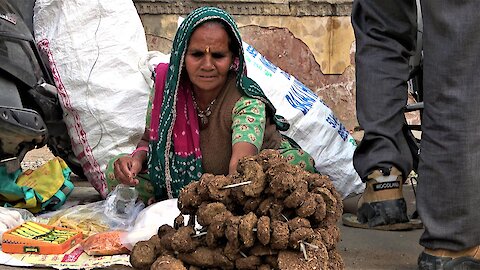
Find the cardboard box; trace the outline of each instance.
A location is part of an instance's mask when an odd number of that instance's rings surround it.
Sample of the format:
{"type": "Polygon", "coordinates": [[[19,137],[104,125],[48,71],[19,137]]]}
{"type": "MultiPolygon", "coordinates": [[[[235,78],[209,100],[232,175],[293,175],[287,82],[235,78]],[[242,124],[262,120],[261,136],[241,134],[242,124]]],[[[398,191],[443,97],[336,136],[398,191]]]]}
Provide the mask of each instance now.
{"type": "Polygon", "coordinates": [[[8,231],[3,234],[2,247],[2,251],[6,253],[24,253],[47,254],[62,254],[78,243],[82,240],[82,232],[72,230],[60,227],[43,224],[28,221],[8,231]]]}

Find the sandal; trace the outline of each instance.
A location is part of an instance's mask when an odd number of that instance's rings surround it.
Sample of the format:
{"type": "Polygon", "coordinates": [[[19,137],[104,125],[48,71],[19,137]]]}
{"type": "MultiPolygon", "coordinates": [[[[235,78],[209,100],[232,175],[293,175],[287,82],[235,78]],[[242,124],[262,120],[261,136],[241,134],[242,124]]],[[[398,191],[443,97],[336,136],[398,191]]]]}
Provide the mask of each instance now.
{"type": "Polygon", "coordinates": [[[342,214],[342,221],[343,225],[350,227],[366,229],[371,229],[387,231],[401,231],[408,230],[423,229],[423,224],[420,219],[411,219],[407,222],[401,223],[397,223],[386,225],[382,225],[371,227],[366,223],[360,223],[358,220],[356,215],[350,213],[342,214]]]}

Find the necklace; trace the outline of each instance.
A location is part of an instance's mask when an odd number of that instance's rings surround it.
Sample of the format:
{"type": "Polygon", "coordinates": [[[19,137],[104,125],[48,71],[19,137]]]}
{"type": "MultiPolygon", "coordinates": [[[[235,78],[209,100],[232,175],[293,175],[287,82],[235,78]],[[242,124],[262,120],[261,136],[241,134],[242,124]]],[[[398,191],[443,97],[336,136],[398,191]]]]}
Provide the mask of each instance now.
{"type": "Polygon", "coordinates": [[[194,106],[197,111],[197,114],[200,119],[202,129],[207,127],[208,123],[208,117],[212,114],[211,109],[214,104],[216,100],[216,98],[212,100],[205,110],[200,110],[200,109],[197,103],[194,95],[192,91],[192,97],[194,106]]]}

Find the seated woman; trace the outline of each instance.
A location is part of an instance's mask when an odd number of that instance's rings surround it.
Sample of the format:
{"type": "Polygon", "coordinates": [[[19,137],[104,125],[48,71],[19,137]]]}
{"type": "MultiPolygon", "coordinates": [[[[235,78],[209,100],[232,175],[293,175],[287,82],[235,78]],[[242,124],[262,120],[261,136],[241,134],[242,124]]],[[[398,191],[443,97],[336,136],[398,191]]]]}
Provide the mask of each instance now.
{"type": "Polygon", "coordinates": [[[190,182],[199,179],[203,173],[211,173],[217,175],[235,174],[238,161],[244,156],[257,154],[261,149],[276,149],[292,163],[299,165],[310,171],[314,171],[314,162],[310,156],[281,135],[278,130],[288,130],[288,123],[275,115],[275,109],[257,84],[246,76],[245,64],[241,38],[234,20],[223,10],[211,7],[204,7],[195,10],[184,20],[176,34],[169,64],[159,64],[156,69],[155,91],[149,105],[149,116],[145,132],[135,151],[130,155],[121,157],[111,162],[107,171],[107,179],[109,190],[113,189],[118,182],[130,185],[136,185],[141,199],[145,201],[154,195],[155,200],[177,197],[181,188],[190,182]],[[148,168],[148,176],[140,173],[148,168]]]}

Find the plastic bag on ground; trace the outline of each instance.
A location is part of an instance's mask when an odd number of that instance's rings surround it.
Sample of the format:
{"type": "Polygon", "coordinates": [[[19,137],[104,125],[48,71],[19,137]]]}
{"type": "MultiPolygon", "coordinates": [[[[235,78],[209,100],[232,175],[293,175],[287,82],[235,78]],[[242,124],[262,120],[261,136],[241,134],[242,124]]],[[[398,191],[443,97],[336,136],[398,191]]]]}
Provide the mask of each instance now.
{"type": "Polygon", "coordinates": [[[104,206],[104,213],[111,228],[121,229],[125,230],[129,230],[133,225],[137,216],[145,206],[143,202],[137,201],[138,197],[138,193],[134,187],[127,186],[120,183],[108,196],[105,201],[104,206]]]}
{"type": "Polygon", "coordinates": [[[0,242],[1,242],[4,231],[5,232],[23,223],[24,222],[24,218],[23,218],[21,213],[20,212],[10,208],[0,207],[0,242]]]}
{"type": "Polygon", "coordinates": [[[104,201],[100,201],[83,205],[78,205],[64,210],[60,210],[49,219],[48,225],[64,227],[70,229],[81,231],[85,237],[101,232],[104,232],[110,230],[110,227],[103,213],[104,207],[104,201]]]}
{"type": "MultiPolygon", "coordinates": [[[[117,196],[124,186],[121,186],[110,193],[106,200],[82,205],[78,205],[65,210],[61,210],[50,218],[48,222],[49,225],[60,226],[76,230],[82,231],[86,238],[97,233],[115,230],[120,230],[129,231],[133,226],[137,216],[145,206],[142,202],[138,202],[125,200],[124,194],[117,196]]],[[[132,200],[132,197],[127,198],[132,200]]]]}
{"type": "Polygon", "coordinates": [[[174,219],[179,216],[180,212],[177,206],[177,199],[171,199],[167,200],[161,201],[147,207],[140,212],[137,217],[133,226],[129,232],[122,236],[121,240],[123,245],[131,251],[133,247],[137,242],[149,240],[153,235],[157,234],[158,228],[162,225],[167,224],[173,227],[174,219]]]}
{"type": "Polygon", "coordinates": [[[111,231],[99,233],[89,236],[88,238],[81,242],[81,246],[88,255],[109,255],[126,254],[130,251],[124,246],[122,244],[120,240],[121,236],[127,232],[123,231],[114,230],[116,231],[111,231]]]}

